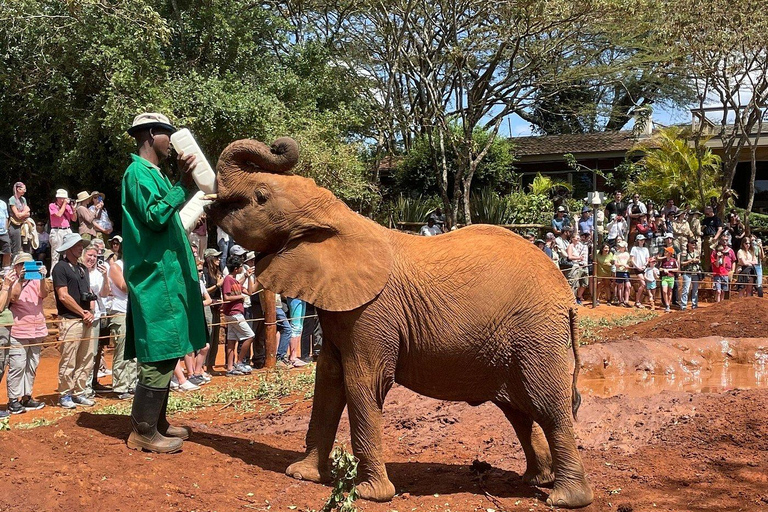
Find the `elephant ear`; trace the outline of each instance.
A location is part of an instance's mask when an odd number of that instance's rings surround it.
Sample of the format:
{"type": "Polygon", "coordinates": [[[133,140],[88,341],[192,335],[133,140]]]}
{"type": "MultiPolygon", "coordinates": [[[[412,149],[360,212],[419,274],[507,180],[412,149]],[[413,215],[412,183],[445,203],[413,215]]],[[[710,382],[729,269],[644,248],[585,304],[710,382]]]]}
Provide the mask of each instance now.
{"type": "Polygon", "coordinates": [[[375,299],[389,280],[393,262],[392,249],[385,229],[372,221],[353,212],[341,204],[337,215],[331,217],[344,222],[338,226],[319,226],[307,230],[292,240],[279,252],[268,256],[258,262],[255,270],[259,282],[265,289],[303,300],[325,311],[351,311],[375,299]]]}

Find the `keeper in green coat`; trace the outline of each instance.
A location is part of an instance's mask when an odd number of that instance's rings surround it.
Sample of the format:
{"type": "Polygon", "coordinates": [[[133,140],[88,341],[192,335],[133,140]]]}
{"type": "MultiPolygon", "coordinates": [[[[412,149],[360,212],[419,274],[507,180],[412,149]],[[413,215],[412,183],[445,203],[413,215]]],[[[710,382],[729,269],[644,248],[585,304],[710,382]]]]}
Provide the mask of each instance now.
{"type": "Polygon", "coordinates": [[[191,433],[190,428],[169,426],[166,417],[169,387],[173,371],[180,357],[204,347],[207,341],[207,332],[196,264],[178,213],[186,201],[197,189],[191,174],[196,164],[194,156],[178,154],[178,164],[182,177],[174,186],[158,167],[169,155],[171,149],[170,136],[176,129],[163,114],[145,113],[137,116],[128,132],[137,142],[137,154],[132,155],[132,162],[125,172],[122,183],[123,239],[124,274],[129,296],[126,329],[126,359],[136,356],[139,364],[139,380],[135,393],[131,417],[133,429],[128,440],[129,448],[165,453],[178,452],[191,433]]]}

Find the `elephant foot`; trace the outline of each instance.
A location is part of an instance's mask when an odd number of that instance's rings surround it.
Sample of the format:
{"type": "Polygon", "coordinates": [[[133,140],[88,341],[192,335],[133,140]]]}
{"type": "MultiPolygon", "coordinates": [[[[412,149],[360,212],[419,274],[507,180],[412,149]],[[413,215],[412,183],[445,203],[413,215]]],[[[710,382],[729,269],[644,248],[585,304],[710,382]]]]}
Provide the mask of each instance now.
{"type": "Polygon", "coordinates": [[[356,488],[360,497],[367,500],[379,502],[386,502],[391,500],[395,494],[395,487],[388,479],[383,481],[367,481],[357,484],[356,488]]]}
{"type": "Polygon", "coordinates": [[[586,479],[582,478],[581,480],[555,481],[555,486],[546,501],[547,505],[556,507],[569,508],[579,508],[584,507],[592,503],[593,499],[593,493],[586,479]]]}
{"type": "Polygon", "coordinates": [[[331,480],[330,472],[328,471],[327,467],[323,470],[319,469],[317,462],[308,458],[296,462],[290,465],[286,470],[286,474],[291,477],[300,480],[305,480],[317,483],[329,483],[331,480]]]}
{"type": "Polygon", "coordinates": [[[551,486],[555,481],[555,476],[551,469],[541,469],[533,470],[529,469],[522,475],[522,480],[527,484],[534,486],[547,487],[551,486]]]}

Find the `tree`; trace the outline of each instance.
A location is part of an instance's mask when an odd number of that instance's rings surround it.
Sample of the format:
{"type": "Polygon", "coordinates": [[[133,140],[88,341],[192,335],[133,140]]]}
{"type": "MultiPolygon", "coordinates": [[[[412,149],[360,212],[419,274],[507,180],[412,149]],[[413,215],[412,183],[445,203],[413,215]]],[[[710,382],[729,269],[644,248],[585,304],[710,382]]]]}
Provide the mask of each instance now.
{"type": "Polygon", "coordinates": [[[721,159],[708,148],[702,146],[694,147],[690,144],[690,132],[677,127],[670,127],[658,131],[650,141],[641,142],[633,148],[633,152],[640,151],[646,153],[637,164],[642,168],[636,179],[629,183],[628,189],[631,193],[638,192],[643,197],[651,198],[659,204],[663,204],[667,199],[672,198],[679,204],[698,205],[702,208],[707,205],[710,198],[719,196],[721,159]]]}

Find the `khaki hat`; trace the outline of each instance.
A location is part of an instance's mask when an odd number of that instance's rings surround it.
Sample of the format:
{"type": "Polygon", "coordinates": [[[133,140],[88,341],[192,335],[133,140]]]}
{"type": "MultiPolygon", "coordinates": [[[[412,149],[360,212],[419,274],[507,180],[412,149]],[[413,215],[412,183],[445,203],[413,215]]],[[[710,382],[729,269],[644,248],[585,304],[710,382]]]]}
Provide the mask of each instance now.
{"type": "Polygon", "coordinates": [[[77,194],[76,201],[77,203],[83,202],[87,200],[95,195],[95,192],[90,193],[86,191],[82,191],[77,194]]]}
{"type": "Polygon", "coordinates": [[[126,132],[133,137],[137,132],[148,129],[159,127],[172,132],[176,132],[177,130],[170,122],[168,118],[165,115],[157,113],[143,113],[136,116],[133,121],[132,126],[126,132]]]}
{"type": "Polygon", "coordinates": [[[68,193],[65,189],[57,189],[55,197],[58,199],[59,198],[67,199],[69,198],[68,193]]]}
{"type": "Polygon", "coordinates": [[[217,256],[215,257],[221,256],[222,252],[216,249],[212,248],[206,248],[203,254],[204,254],[205,259],[211,256],[217,256]]]}
{"type": "Polygon", "coordinates": [[[18,253],[17,253],[13,260],[12,264],[13,266],[26,262],[30,262],[34,261],[34,259],[32,255],[28,253],[22,252],[18,253]]]}

